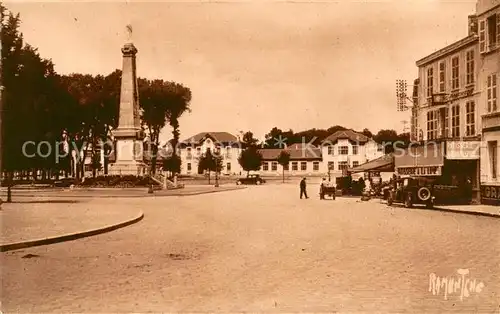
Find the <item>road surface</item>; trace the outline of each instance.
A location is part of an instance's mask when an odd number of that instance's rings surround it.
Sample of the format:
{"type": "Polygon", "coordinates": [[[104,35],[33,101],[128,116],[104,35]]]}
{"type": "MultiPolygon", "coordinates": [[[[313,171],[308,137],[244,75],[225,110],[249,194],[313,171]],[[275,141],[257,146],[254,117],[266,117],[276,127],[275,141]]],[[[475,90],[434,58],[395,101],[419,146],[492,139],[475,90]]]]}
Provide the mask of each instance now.
{"type": "Polygon", "coordinates": [[[47,313],[52,312],[120,313],[135,312],[257,312],[264,313],[289,312],[478,313],[500,313],[500,219],[417,209],[391,208],[377,201],[361,202],[353,197],[320,201],[314,187],[309,187],[310,199],[299,200],[298,187],[290,185],[261,185],[242,190],[186,197],[106,199],[93,199],[96,210],[103,206],[116,206],[141,209],[146,217],[137,224],[105,234],[80,240],[18,251],[2,253],[2,311],[47,313]],[[436,290],[436,277],[446,278],[455,288],[436,290]],[[468,270],[466,289],[459,281],[459,269],[468,270]]]}

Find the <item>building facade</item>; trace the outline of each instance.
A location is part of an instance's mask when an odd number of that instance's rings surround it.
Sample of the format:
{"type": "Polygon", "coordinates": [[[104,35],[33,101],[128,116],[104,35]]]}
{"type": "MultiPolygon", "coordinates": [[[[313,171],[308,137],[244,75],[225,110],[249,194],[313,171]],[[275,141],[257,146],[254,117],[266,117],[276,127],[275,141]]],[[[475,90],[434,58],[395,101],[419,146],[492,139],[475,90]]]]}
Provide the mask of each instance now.
{"type": "Polygon", "coordinates": [[[344,130],[336,132],[325,139],[322,146],[322,165],[321,172],[330,174],[330,177],[339,177],[343,175],[347,169],[356,167],[370,161],[378,158],[384,155],[384,148],[373,140],[363,134],[350,130],[344,130]]]}
{"type": "Polygon", "coordinates": [[[263,149],[259,150],[263,158],[262,164],[260,172],[263,175],[282,175],[283,171],[289,176],[296,176],[301,175],[306,176],[323,175],[322,171],[322,160],[321,149],[314,146],[303,144],[294,144],[283,149],[263,149]],[[283,151],[287,152],[290,156],[290,161],[288,165],[283,166],[279,164],[278,159],[279,155],[283,151]]]}
{"type": "MultiPolygon", "coordinates": [[[[495,162],[497,149],[494,132],[488,144],[491,148],[492,157],[486,157],[485,140],[485,129],[495,131],[494,125],[487,127],[489,119],[494,120],[496,116],[496,76],[500,59],[498,52],[497,35],[486,34],[495,24],[495,32],[500,29],[496,21],[487,22],[489,17],[482,13],[468,16],[468,36],[437,51],[417,61],[418,75],[414,90],[414,105],[412,109],[412,139],[419,142],[421,146],[414,148],[426,156],[407,158],[395,158],[396,172],[405,173],[415,171],[436,177],[441,185],[455,187],[473,203],[481,203],[482,185],[494,175],[488,160],[495,162]],[[496,43],[488,50],[489,45],[488,37],[496,43]]],[[[499,5],[487,6],[480,0],[476,8],[492,13],[492,7],[498,9],[499,5]]]]}
{"type": "Polygon", "coordinates": [[[241,174],[243,170],[239,164],[238,159],[242,150],[242,144],[236,136],[226,132],[202,132],[183,141],[179,144],[178,153],[181,159],[181,174],[187,175],[202,174],[202,172],[198,170],[199,158],[206,153],[209,148],[213,154],[222,156],[223,164],[221,174],[226,175],[230,175],[241,174]]]}
{"type": "Polygon", "coordinates": [[[476,7],[476,13],[478,24],[479,44],[478,42],[480,56],[479,61],[478,85],[481,92],[478,101],[481,113],[482,129],[481,162],[480,168],[481,196],[483,203],[500,205],[500,185],[499,170],[500,162],[498,157],[500,152],[500,105],[498,101],[500,70],[500,2],[492,0],[478,0],[476,7]]]}

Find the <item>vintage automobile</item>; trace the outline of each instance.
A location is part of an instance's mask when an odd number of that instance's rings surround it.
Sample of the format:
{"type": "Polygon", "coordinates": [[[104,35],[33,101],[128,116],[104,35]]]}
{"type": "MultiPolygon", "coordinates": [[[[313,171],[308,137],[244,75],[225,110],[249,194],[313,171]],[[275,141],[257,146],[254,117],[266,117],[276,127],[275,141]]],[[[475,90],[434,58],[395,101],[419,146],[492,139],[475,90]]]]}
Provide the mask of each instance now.
{"type": "Polygon", "coordinates": [[[394,203],[403,203],[405,207],[410,208],[415,204],[422,204],[429,208],[433,208],[435,198],[433,194],[433,188],[432,181],[425,178],[417,177],[407,177],[398,179],[393,182],[394,186],[390,191],[388,196],[387,203],[390,207],[394,203]]]}
{"type": "Polygon", "coordinates": [[[336,190],[335,186],[331,184],[325,183],[320,186],[320,191],[319,195],[321,200],[325,199],[325,196],[333,197],[332,198],[334,201],[336,198],[336,190]]]}
{"type": "Polygon", "coordinates": [[[253,174],[243,178],[239,178],[236,182],[237,185],[243,185],[241,184],[250,185],[259,185],[266,182],[266,181],[256,174],[253,174]]]}

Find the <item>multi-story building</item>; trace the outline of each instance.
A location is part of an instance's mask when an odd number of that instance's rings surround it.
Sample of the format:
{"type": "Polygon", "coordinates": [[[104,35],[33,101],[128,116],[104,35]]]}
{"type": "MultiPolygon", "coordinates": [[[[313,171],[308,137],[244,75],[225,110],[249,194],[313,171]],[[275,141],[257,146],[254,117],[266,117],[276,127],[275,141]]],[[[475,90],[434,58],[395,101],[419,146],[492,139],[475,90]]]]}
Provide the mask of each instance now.
{"type": "Polygon", "coordinates": [[[325,139],[322,145],[322,167],[321,171],[325,173],[329,173],[331,177],[341,177],[350,168],[356,167],[369,161],[380,157],[384,155],[384,148],[373,140],[362,134],[349,129],[336,132],[325,139]]]}
{"type": "Polygon", "coordinates": [[[282,149],[263,149],[259,150],[263,158],[262,164],[260,172],[264,175],[272,174],[273,175],[281,175],[284,171],[286,175],[302,175],[306,176],[317,175],[321,175],[321,166],[322,162],[321,149],[317,147],[305,144],[294,144],[282,149]],[[288,153],[290,157],[289,165],[281,166],[278,161],[278,157],[283,150],[288,153]]]}
{"type": "Polygon", "coordinates": [[[480,175],[481,187],[481,195],[483,203],[500,204],[500,186],[499,169],[500,163],[499,158],[500,148],[500,104],[498,98],[499,93],[500,67],[500,2],[493,0],[478,0],[476,7],[476,14],[478,23],[479,37],[479,62],[478,85],[481,92],[478,101],[482,123],[481,167],[480,175]]]}
{"type": "Polygon", "coordinates": [[[414,147],[406,152],[414,150],[421,153],[395,159],[396,171],[401,174],[414,173],[437,177],[442,184],[456,186],[464,190],[472,188],[471,200],[479,201],[479,166],[481,137],[480,103],[481,85],[478,81],[479,77],[480,60],[478,43],[479,39],[476,15],[469,17],[469,35],[417,61],[418,71],[418,78],[414,94],[414,105],[412,109],[412,120],[413,140],[417,139],[423,145],[419,148],[414,147]]]}
{"type": "Polygon", "coordinates": [[[242,173],[242,169],[238,162],[238,157],[240,156],[242,149],[242,144],[236,136],[226,132],[201,132],[181,142],[178,149],[178,153],[181,159],[181,174],[200,174],[198,167],[200,157],[209,149],[213,153],[219,155],[223,158],[223,165],[221,173],[226,175],[242,173]]]}

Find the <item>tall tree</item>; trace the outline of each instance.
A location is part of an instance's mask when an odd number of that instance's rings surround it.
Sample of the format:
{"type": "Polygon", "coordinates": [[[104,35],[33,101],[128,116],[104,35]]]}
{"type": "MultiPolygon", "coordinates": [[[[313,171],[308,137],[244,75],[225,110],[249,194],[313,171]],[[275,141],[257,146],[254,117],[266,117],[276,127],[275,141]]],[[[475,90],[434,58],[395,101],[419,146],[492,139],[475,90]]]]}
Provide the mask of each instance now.
{"type": "Polygon", "coordinates": [[[399,140],[398,139],[398,135],[396,131],[394,130],[386,129],[382,129],[384,130],[381,130],[374,136],[374,140],[378,143],[384,146],[384,153],[386,154],[394,152],[394,143],[399,140]]]}
{"type": "Polygon", "coordinates": [[[210,185],[210,175],[212,171],[216,173],[216,176],[222,169],[222,162],[223,164],[222,156],[219,154],[213,154],[210,149],[207,149],[207,151],[199,157],[198,168],[199,166],[199,172],[209,171],[208,172],[208,182],[210,185]]]}
{"type": "Polygon", "coordinates": [[[256,146],[249,146],[242,151],[240,156],[238,157],[238,161],[242,168],[246,171],[247,171],[247,177],[249,176],[249,172],[252,171],[259,171],[262,163],[262,156],[260,152],[258,151],[256,146]]]}
{"type": "Polygon", "coordinates": [[[282,150],[279,155],[278,158],[278,163],[282,166],[283,184],[285,181],[285,167],[288,167],[290,162],[290,155],[287,151],[283,150],[282,150]]]}
{"type": "Polygon", "coordinates": [[[250,131],[248,131],[244,133],[242,137],[242,142],[245,148],[246,147],[252,147],[257,146],[258,142],[259,142],[258,139],[254,138],[254,134],[250,131]]]}
{"type": "Polygon", "coordinates": [[[155,173],[159,141],[160,131],[165,127],[167,118],[167,113],[169,105],[168,99],[169,95],[169,89],[167,84],[162,80],[155,80],[151,81],[144,79],[139,79],[139,85],[140,105],[142,109],[142,122],[147,131],[151,147],[151,161],[150,170],[153,175],[155,173]]]}
{"type": "Polygon", "coordinates": [[[368,128],[364,128],[362,132],[362,134],[369,138],[373,138],[373,134],[368,128]]]}
{"type": "MultiPolygon", "coordinates": [[[[171,141],[172,147],[172,156],[177,156],[177,146],[179,142],[180,132],[180,127],[179,120],[182,115],[187,112],[190,112],[190,103],[192,98],[192,94],[190,89],[180,84],[173,82],[168,82],[169,90],[170,90],[169,105],[167,108],[167,119],[169,124],[172,128],[172,133],[173,137],[171,141]]],[[[173,163],[171,169],[172,172],[176,173],[180,172],[180,164],[173,160],[172,159],[173,163]]]]}

